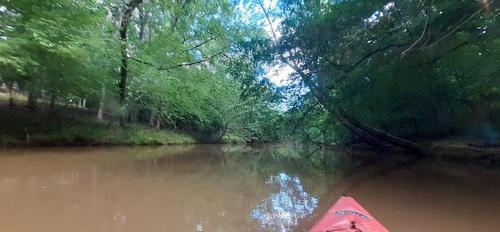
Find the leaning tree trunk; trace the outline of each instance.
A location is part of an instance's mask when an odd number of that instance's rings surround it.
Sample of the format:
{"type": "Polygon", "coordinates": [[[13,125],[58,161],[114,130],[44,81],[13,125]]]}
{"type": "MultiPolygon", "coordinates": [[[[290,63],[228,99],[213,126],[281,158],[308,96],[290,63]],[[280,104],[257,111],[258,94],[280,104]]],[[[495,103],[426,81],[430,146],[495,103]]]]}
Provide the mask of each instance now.
{"type": "MultiPolygon", "coordinates": [[[[328,110],[331,115],[339,121],[342,125],[348,129],[354,134],[371,145],[382,150],[391,150],[391,146],[398,147],[411,152],[420,156],[425,156],[430,152],[425,149],[419,145],[411,141],[400,138],[380,129],[371,127],[363,124],[357,120],[348,116],[344,113],[337,107],[334,106],[330,101],[326,102],[322,100],[319,102],[328,110]]],[[[324,97],[315,95],[316,99],[325,99],[324,97]]]]}
{"type": "MultiPolygon", "coordinates": [[[[121,52],[120,80],[119,83],[119,101],[122,108],[124,107],[125,100],[126,96],[126,84],[128,73],[128,38],[127,34],[128,28],[133,12],[139,5],[144,0],[131,0],[126,6],[121,18],[120,27],[121,52]]],[[[120,118],[120,125],[124,126],[125,122],[124,114],[122,111],[120,118]]]]}
{"type": "Polygon", "coordinates": [[[430,152],[414,142],[400,138],[380,129],[367,126],[357,120],[346,115],[340,108],[340,107],[333,104],[334,101],[328,93],[320,90],[318,86],[314,84],[310,77],[299,69],[297,66],[291,65],[292,67],[299,75],[311,91],[313,95],[318,101],[322,105],[326,108],[329,113],[351,132],[367,143],[381,150],[390,150],[394,147],[397,147],[421,156],[427,156],[430,152]]]}
{"type": "Polygon", "coordinates": [[[357,127],[371,135],[388,143],[391,145],[402,148],[406,150],[421,156],[426,156],[431,152],[419,145],[413,142],[393,135],[383,130],[376,128],[367,126],[362,124],[356,120],[350,119],[350,122],[356,127],[357,127]]]}
{"type": "MultiPolygon", "coordinates": [[[[283,54],[279,54],[281,61],[291,67],[301,78],[311,91],[314,97],[318,100],[320,104],[324,106],[334,118],[338,120],[341,124],[354,134],[371,145],[382,150],[388,150],[394,147],[398,147],[416,154],[422,156],[429,154],[424,148],[415,143],[392,135],[382,130],[364,125],[354,119],[349,117],[341,110],[339,106],[334,105],[331,96],[325,91],[321,91],[319,86],[316,85],[309,74],[305,72],[299,67],[292,62],[289,61],[283,54]]],[[[258,3],[263,11],[267,21],[271,29],[273,39],[275,44],[278,45],[278,40],[273,28],[272,23],[265,7],[262,2],[258,3]]]]}

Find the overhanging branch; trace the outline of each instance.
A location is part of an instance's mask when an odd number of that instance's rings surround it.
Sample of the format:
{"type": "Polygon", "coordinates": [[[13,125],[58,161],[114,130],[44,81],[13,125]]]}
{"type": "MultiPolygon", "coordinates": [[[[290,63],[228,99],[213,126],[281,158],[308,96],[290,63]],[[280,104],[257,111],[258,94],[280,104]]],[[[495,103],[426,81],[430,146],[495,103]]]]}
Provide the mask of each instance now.
{"type": "Polygon", "coordinates": [[[185,50],[183,51],[186,52],[187,52],[198,48],[202,46],[207,43],[211,42],[211,41],[215,40],[215,37],[210,37],[210,38],[197,44],[192,47],[185,50]]]}
{"type": "Polygon", "coordinates": [[[204,59],[197,60],[189,62],[184,62],[182,63],[169,66],[165,66],[163,67],[156,64],[133,57],[128,58],[138,63],[149,66],[156,69],[160,71],[168,71],[172,69],[189,66],[198,64],[209,61],[221,55],[225,55],[225,51],[220,51],[204,59]]]}
{"type": "Polygon", "coordinates": [[[179,64],[166,67],[158,68],[160,70],[168,70],[181,67],[189,66],[202,63],[208,61],[209,61],[218,56],[224,53],[224,51],[221,51],[212,55],[207,58],[194,61],[190,62],[181,63],[179,64]]]}

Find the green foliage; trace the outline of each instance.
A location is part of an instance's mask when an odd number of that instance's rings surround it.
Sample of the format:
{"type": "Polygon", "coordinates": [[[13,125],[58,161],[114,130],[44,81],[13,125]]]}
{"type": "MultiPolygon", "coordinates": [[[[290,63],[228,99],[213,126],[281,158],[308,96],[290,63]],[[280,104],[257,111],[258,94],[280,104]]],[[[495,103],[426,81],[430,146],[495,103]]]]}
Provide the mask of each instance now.
{"type": "MultiPolygon", "coordinates": [[[[274,93],[272,84],[256,82],[256,71],[259,60],[248,56],[253,51],[252,46],[263,45],[263,30],[255,26],[243,25],[241,16],[234,12],[237,6],[228,1],[142,1],[132,13],[127,32],[128,42],[120,41],[117,36],[123,14],[128,2],[111,0],[101,1],[53,0],[45,1],[22,0],[1,2],[0,21],[2,25],[0,32],[0,81],[7,84],[12,90],[55,102],[62,107],[76,101],[86,100],[89,111],[96,112],[102,103],[108,120],[113,121],[116,115],[126,115],[127,122],[159,128],[182,129],[203,135],[207,141],[216,141],[225,136],[239,137],[242,141],[253,141],[270,138],[263,136],[270,127],[259,121],[278,115],[269,103],[274,93]],[[126,98],[122,107],[118,106],[118,70],[121,64],[121,45],[126,46],[129,79],[126,83],[126,98]],[[247,92],[252,88],[252,98],[247,92]]],[[[86,139],[99,136],[81,128],[82,136],[86,139]]],[[[150,135],[134,135],[139,144],[143,136],[146,141],[151,141],[150,135]]],[[[74,138],[72,132],[64,133],[69,135],[68,141],[74,138]]],[[[127,138],[117,138],[121,142],[127,138]]],[[[113,138],[101,138],[107,141],[113,138]]]]}
{"type": "MultiPolygon", "coordinates": [[[[281,1],[279,14],[283,19],[281,30],[282,35],[277,45],[277,50],[306,73],[313,73],[312,85],[330,96],[329,101],[320,104],[333,105],[349,116],[369,125],[406,138],[425,138],[467,134],[470,128],[478,128],[485,124],[500,126],[495,116],[500,112],[498,90],[499,70],[495,60],[499,59],[498,18],[499,9],[492,5],[475,1],[371,1],[281,1]]],[[[307,126],[302,126],[303,134],[317,138],[319,142],[338,140],[345,133],[334,126],[336,122],[325,120],[323,108],[317,108],[305,118],[310,120],[307,126]],[[330,130],[338,132],[337,136],[331,135],[330,130]]],[[[308,107],[312,104],[303,104],[299,107],[308,107]]],[[[307,111],[299,108],[297,112],[307,111]]]]}
{"type": "MultiPolygon", "coordinates": [[[[277,99],[272,84],[257,81],[257,67],[260,61],[258,57],[264,51],[256,48],[262,45],[263,34],[261,29],[248,25],[243,25],[241,19],[234,12],[234,6],[225,2],[212,2],[208,4],[201,2],[189,2],[182,6],[180,11],[175,4],[167,6],[163,3],[157,3],[169,10],[155,13],[155,3],[144,3],[143,8],[151,10],[150,20],[143,25],[154,34],[134,41],[134,54],[132,71],[135,77],[130,86],[129,99],[135,99],[128,104],[128,110],[136,113],[138,118],[145,117],[151,122],[154,117],[163,126],[192,130],[204,134],[207,141],[219,141],[224,138],[228,140],[249,141],[270,140],[265,131],[268,127],[265,122],[277,115],[271,104],[277,99]],[[242,35],[242,26],[246,31],[242,35]]],[[[140,38],[140,29],[137,35],[130,38],[140,38]]]]}
{"type": "Polygon", "coordinates": [[[198,142],[191,136],[180,132],[163,130],[156,130],[139,125],[130,125],[124,128],[116,125],[108,125],[96,122],[86,117],[79,116],[75,118],[64,116],[54,116],[50,117],[44,113],[27,113],[18,109],[15,109],[2,114],[0,118],[2,122],[0,125],[0,145],[8,145],[12,146],[27,145],[151,145],[174,144],[189,144],[198,142]]]}
{"type": "Polygon", "coordinates": [[[102,77],[106,72],[103,65],[113,63],[108,59],[103,59],[102,54],[113,50],[111,37],[105,33],[108,27],[104,21],[103,12],[98,9],[96,4],[88,1],[84,2],[67,0],[61,1],[32,1],[23,0],[19,1],[8,1],[2,6],[6,9],[1,16],[5,29],[0,32],[3,38],[0,42],[0,51],[2,55],[0,63],[5,69],[0,73],[0,77],[5,81],[15,82],[23,89],[31,91],[36,88],[46,91],[47,95],[63,96],[78,95],[83,96],[94,93],[89,89],[96,89],[102,77]]]}
{"type": "MultiPolygon", "coordinates": [[[[382,0],[332,1],[279,1],[276,7],[267,11],[242,12],[242,8],[259,8],[261,1],[136,1],[132,9],[129,1],[107,0],[78,1],[74,0],[17,0],[0,2],[0,80],[10,90],[28,96],[29,104],[37,104],[37,98],[49,103],[50,110],[55,112],[75,102],[86,102],[85,112],[95,115],[104,109],[105,123],[116,123],[118,114],[131,125],[149,126],[158,129],[176,129],[190,131],[204,141],[261,142],[300,139],[316,143],[342,143],[355,139],[326,109],[330,106],[346,117],[406,138],[424,138],[466,134],[476,128],[498,127],[500,111],[499,69],[496,63],[500,58],[498,5],[474,1],[386,1],[382,0]],[[313,98],[303,84],[297,82],[287,88],[277,88],[264,77],[267,66],[279,65],[286,59],[310,77],[310,83],[306,85],[323,93],[324,99],[313,98]],[[266,15],[276,26],[278,38],[269,38],[262,22],[267,22],[266,15]],[[125,99],[119,97],[118,83],[124,75],[122,71],[126,71],[124,82],[125,99]],[[125,36],[120,35],[122,25],[126,25],[125,36]],[[294,101],[283,98],[293,96],[294,101]]],[[[139,144],[167,140],[155,132],[132,133],[131,138],[120,137],[115,140],[139,144]]],[[[82,138],[77,138],[72,131],[62,131],[68,141],[94,138],[114,142],[114,137],[102,137],[92,125],[89,129],[79,128],[82,138]]],[[[298,75],[294,74],[291,78],[298,81],[298,75]]],[[[46,137],[59,138],[49,133],[46,137]]]]}

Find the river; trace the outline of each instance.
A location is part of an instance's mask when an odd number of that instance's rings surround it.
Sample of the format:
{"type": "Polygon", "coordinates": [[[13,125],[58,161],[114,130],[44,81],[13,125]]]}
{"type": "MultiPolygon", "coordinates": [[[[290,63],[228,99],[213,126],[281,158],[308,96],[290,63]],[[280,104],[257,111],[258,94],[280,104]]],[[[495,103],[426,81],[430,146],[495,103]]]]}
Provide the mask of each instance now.
{"type": "Polygon", "coordinates": [[[437,231],[443,232],[478,231],[497,231],[500,225],[500,174],[478,167],[424,160],[386,168],[383,164],[366,161],[341,152],[327,151],[288,145],[269,145],[253,147],[233,145],[188,145],[156,147],[65,148],[8,149],[0,151],[0,231],[17,232],[139,232],[193,231],[202,230],[207,232],[244,231],[306,231],[343,192],[353,196],[374,216],[393,232],[406,232],[437,231]]]}

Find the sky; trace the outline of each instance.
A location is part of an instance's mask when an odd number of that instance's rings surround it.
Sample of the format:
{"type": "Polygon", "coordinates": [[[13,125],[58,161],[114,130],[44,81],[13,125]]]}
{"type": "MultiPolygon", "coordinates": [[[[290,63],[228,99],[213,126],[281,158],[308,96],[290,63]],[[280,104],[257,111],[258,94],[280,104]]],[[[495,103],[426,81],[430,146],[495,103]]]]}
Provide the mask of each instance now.
{"type": "MultiPolygon", "coordinates": [[[[265,78],[267,78],[274,84],[278,86],[283,86],[287,85],[291,83],[290,75],[294,72],[289,66],[277,64],[272,66],[266,65],[263,68],[266,72],[265,78]]],[[[244,7],[243,3],[240,3],[240,9],[244,16],[247,20],[251,20],[252,14],[264,14],[261,8],[256,6],[256,7],[249,9],[244,7]]],[[[278,39],[282,36],[278,27],[282,20],[279,18],[273,17],[271,16],[272,25],[278,39]]],[[[263,0],[264,6],[268,9],[272,10],[277,8],[278,0],[263,0]]],[[[272,32],[271,25],[265,20],[263,18],[261,23],[269,38],[272,38],[272,32]]]]}
{"type": "MultiPolygon", "coordinates": [[[[283,86],[291,83],[289,76],[294,72],[293,69],[286,65],[275,64],[277,65],[265,67],[263,68],[268,71],[266,77],[270,79],[271,82],[278,86],[283,86]]],[[[278,40],[281,36],[281,33],[279,29],[279,26],[282,20],[278,18],[271,16],[272,26],[278,40]]],[[[277,8],[278,0],[264,0],[264,6],[269,9],[273,9],[277,8]]],[[[272,32],[271,25],[267,21],[264,25],[264,29],[267,33],[268,37],[273,37],[272,32]]],[[[262,14],[262,11],[259,7],[259,10],[262,14]]]]}
{"type": "Polygon", "coordinates": [[[295,71],[288,66],[284,65],[275,65],[273,66],[267,66],[263,69],[267,71],[266,78],[267,78],[274,84],[278,86],[284,86],[290,84],[291,84],[291,79],[289,78],[291,74],[295,71]]]}
{"type": "MultiPolygon", "coordinates": [[[[263,78],[268,78],[270,82],[279,87],[288,86],[286,85],[294,84],[298,80],[293,80],[289,77],[295,72],[292,68],[285,64],[278,62],[274,63],[276,64],[270,65],[265,64],[262,68],[266,71],[266,73],[263,78]]],[[[250,8],[246,8],[242,3],[239,10],[243,13],[244,20],[253,21],[252,16],[258,14],[263,16],[263,11],[259,6],[255,5],[250,8]]],[[[282,111],[287,111],[291,106],[292,102],[294,102],[296,97],[289,94],[285,94],[285,100],[274,106],[275,109],[282,111]]],[[[283,20],[275,16],[274,18],[271,14],[272,27],[278,40],[281,36],[281,33],[279,29],[280,24],[283,20]]],[[[268,37],[273,40],[273,33],[270,25],[265,18],[262,18],[260,22],[258,22],[263,28],[266,32],[268,37]]],[[[278,7],[278,0],[263,0],[264,5],[269,12],[278,7]]]]}

